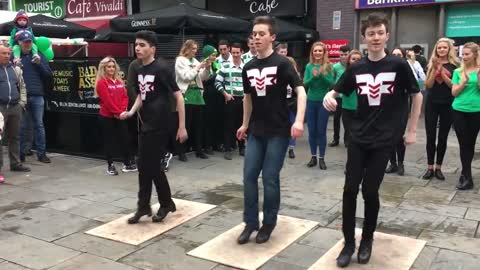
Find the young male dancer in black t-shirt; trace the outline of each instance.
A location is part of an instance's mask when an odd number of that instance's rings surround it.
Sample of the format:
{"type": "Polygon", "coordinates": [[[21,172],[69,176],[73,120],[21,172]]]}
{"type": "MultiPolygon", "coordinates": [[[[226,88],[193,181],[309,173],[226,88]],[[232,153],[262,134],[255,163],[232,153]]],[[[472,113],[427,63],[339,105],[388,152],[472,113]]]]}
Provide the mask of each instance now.
{"type": "Polygon", "coordinates": [[[413,144],[416,139],[416,129],[421,107],[422,100],[417,83],[409,65],[404,59],[386,55],[384,50],[385,44],[389,38],[388,27],[388,21],[383,14],[370,14],[366,20],[362,22],[361,32],[368,49],[368,57],[362,59],[353,64],[344,74],[333,90],[324,97],[324,107],[330,111],[335,111],[337,106],[335,98],[341,93],[348,95],[357,90],[358,102],[358,108],[352,119],[351,126],[351,143],[348,149],[345,184],[343,195],[343,223],[342,228],[345,240],[345,245],[337,259],[337,265],[344,268],[348,265],[355,250],[355,227],[356,199],[361,183],[363,196],[365,203],[365,216],[362,237],[358,253],[358,262],[362,264],[368,263],[372,250],[373,238],[380,206],[378,190],[383,179],[390,152],[393,147],[392,143],[398,141],[398,136],[403,136],[402,124],[404,116],[408,109],[408,97],[412,96],[412,106],[408,128],[404,138],[405,144],[413,144]]]}
{"type": "Polygon", "coordinates": [[[178,110],[178,125],[177,138],[181,143],[187,139],[187,133],[185,129],[185,122],[183,97],[176,83],[173,71],[167,64],[159,59],[155,60],[156,36],[154,32],[142,30],[136,33],[135,50],[138,59],[143,63],[137,72],[138,79],[137,97],[130,111],[122,113],[120,117],[124,119],[130,117],[138,111],[141,128],[139,132],[139,158],[138,162],[139,180],[138,209],[134,216],[127,220],[129,224],[136,224],[143,215],[152,216],[150,201],[153,181],[157,190],[160,207],[156,215],[152,217],[152,222],[161,222],[169,213],[177,210],[171,197],[171,193],[167,178],[164,171],[160,169],[162,161],[165,156],[169,139],[170,122],[175,120],[172,116],[172,102],[176,102],[178,110]]]}
{"type": "Polygon", "coordinates": [[[247,225],[237,240],[240,245],[248,242],[251,234],[259,228],[258,197],[258,177],[261,171],[264,189],[263,224],[256,237],[256,243],[263,243],[268,241],[277,221],[280,202],[280,181],[279,176],[287,150],[290,136],[297,138],[302,136],[306,101],[306,95],[300,79],[294,68],[287,58],[274,53],[272,45],[276,37],[276,26],[271,18],[263,16],[255,19],[252,33],[257,51],[257,56],[245,65],[242,72],[244,92],[243,115],[243,123],[237,132],[237,139],[242,140],[247,139],[247,129],[248,135],[244,168],[244,221],[247,225]],[[296,119],[294,124],[290,125],[287,98],[287,85],[292,86],[297,93],[298,101],[296,119]]]}

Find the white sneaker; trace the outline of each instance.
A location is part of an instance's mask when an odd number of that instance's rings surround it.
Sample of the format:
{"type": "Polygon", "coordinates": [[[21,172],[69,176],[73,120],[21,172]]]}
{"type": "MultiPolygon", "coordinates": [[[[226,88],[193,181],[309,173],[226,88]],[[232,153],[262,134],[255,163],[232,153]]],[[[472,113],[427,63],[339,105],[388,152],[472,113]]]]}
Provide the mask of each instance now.
{"type": "Polygon", "coordinates": [[[126,173],[129,172],[135,172],[139,170],[137,169],[136,165],[132,164],[133,165],[123,165],[122,170],[122,172],[126,173]]]}

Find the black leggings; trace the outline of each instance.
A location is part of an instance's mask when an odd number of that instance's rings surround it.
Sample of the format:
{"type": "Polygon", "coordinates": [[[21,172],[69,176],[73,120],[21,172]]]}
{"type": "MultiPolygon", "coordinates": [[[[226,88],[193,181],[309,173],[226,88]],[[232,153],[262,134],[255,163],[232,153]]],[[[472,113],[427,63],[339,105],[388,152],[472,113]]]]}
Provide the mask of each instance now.
{"type": "Polygon", "coordinates": [[[379,195],[378,191],[382,182],[391,149],[390,147],[375,149],[369,149],[351,142],[348,149],[348,155],[346,167],[346,175],[343,196],[343,211],[342,215],[343,219],[342,231],[346,242],[354,242],[355,236],[356,204],[360,183],[362,186],[362,193],[365,204],[365,217],[363,227],[362,239],[372,239],[376,228],[378,215],[380,207],[379,195]]]}
{"type": "Polygon", "coordinates": [[[158,133],[160,132],[149,132],[139,134],[139,158],[138,162],[139,180],[138,205],[138,209],[141,210],[150,208],[150,203],[152,188],[152,180],[155,185],[156,190],[158,195],[158,199],[161,207],[167,207],[173,204],[170,187],[165,172],[159,168],[161,168],[161,163],[166,154],[169,137],[168,132],[158,133]]]}
{"type": "Polygon", "coordinates": [[[426,141],[426,149],[427,153],[428,165],[434,165],[435,156],[435,152],[437,153],[436,164],[440,166],[443,162],[444,156],[446,152],[448,135],[453,121],[453,114],[451,104],[435,104],[427,101],[425,105],[425,119],[426,141]],[[436,145],[437,135],[437,126],[440,118],[440,122],[438,134],[438,142],[436,145]]]}
{"type": "Polygon", "coordinates": [[[127,122],[119,119],[100,116],[99,117],[103,132],[105,155],[109,166],[113,163],[113,157],[115,152],[118,147],[122,155],[123,161],[125,165],[130,165],[131,151],[129,134],[127,122]]]}
{"type": "Polygon", "coordinates": [[[406,152],[406,148],[403,136],[405,133],[406,128],[408,120],[408,118],[405,118],[400,136],[397,140],[397,142],[393,147],[393,149],[390,154],[390,163],[393,164],[399,164],[404,162],[405,152],[406,152]],[[397,159],[398,156],[398,161],[397,159]]]}
{"type": "Polygon", "coordinates": [[[224,107],[224,116],[225,120],[224,129],[224,143],[225,151],[231,151],[233,146],[238,142],[239,148],[244,148],[244,141],[239,141],[236,138],[236,132],[242,124],[243,118],[243,97],[236,96],[233,100],[228,102],[224,107]]]}
{"type": "Polygon", "coordinates": [[[462,166],[462,175],[469,179],[472,179],[472,174],[471,165],[474,155],[475,146],[478,133],[480,129],[480,112],[467,113],[454,110],[454,124],[455,130],[459,144],[460,148],[460,155],[462,166]]]}
{"type": "MultiPolygon", "coordinates": [[[[340,124],[342,116],[342,111],[344,110],[338,109],[334,112],[334,118],[333,125],[334,131],[333,140],[335,141],[339,141],[340,135],[340,124]]],[[[336,98],[338,108],[341,108],[342,106],[343,99],[339,97],[340,98],[336,98]]],[[[347,137],[345,131],[344,133],[344,142],[346,138],[347,137]]]]}
{"type": "MultiPolygon", "coordinates": [[[[205,105],[195,105],[185,104],[185,123],[187,131],[189,137],[188,144],[193,147],[194,151],[198,152],[202,151],[205,135],[204,117],[205,105]]],[[[186,149],[183,150],[186,152],[186,149]]]]}

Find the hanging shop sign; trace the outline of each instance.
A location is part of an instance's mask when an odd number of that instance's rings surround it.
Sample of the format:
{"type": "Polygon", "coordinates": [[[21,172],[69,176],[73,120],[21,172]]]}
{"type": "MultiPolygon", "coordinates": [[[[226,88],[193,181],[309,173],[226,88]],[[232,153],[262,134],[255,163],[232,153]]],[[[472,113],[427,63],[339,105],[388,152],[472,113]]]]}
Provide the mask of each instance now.
{"type": "Polygon", "coordinates": [[[421,5],[432,4],[451,3],[472,2],[476,2],[479,0],[355,0],[355,9],[363,9],[382,8],[391,7],[404,6],[421,5]]]}
{"type": "Polygon", "coordinates": [[[322,44],[323,43],[326,45],[328,53],[329,58],[338,58],[340,55],[340,50],[339,52],[340,47],[345,46],[346,46],[350,43],[349,42],[348,40],[342,40],[322,40],[322,44]]]}
{"type": "Polygon", "coordinates": [[[214,12],[247,19],[262,15],[266,15],[282,17],[287,17],[304,16],[306,11],[305,6],[305,1],[279,0],[231,0],[227,1],[223,0],[207,0],[207,9],[214,12]]]}
{"type": "Polygon", "coordinates": [[[446,23],[446,37],[480,37],[480,4],[474,4],[472,5],[454,6],[448,7],[446,23]]]}
{"type": "MultiPolygon", "coordinates": [[[[49,63],[53,73],[53,83],[52,88],[47,93],[47,109],[48,111],[86,113],[97,114],[99,109],[99,101],[94,92],[96,83],[97,69],[99,62],[98,60],[75,61],[69,60],[55,60],[49,63]]],[[[121,70],[120,75],[126,79],[126,74],[130,60],[126,59],[117,59],[121,70]]]]}
{"type": "Polygon", "coordinates": [[[56,18],[61,19],[65,17],[65,0],[39,0],[41,1],[33,0],[13,0],[12,3],[12,9],[15,11],[22,9],[29,13],[37,13],[50,14],[56,18]]]}

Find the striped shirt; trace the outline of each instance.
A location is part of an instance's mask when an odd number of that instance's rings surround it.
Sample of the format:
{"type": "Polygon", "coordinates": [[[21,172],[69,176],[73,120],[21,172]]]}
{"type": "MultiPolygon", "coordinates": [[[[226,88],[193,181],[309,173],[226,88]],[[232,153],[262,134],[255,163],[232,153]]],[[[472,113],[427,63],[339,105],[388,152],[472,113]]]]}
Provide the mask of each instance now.
{"type": "Polygon", "coordinates": [[[234,96],[243,96],[243,87],[242,72],[244,65],[243,63],[239,66],[237,66],[226,64],[219,70],[216,76],[215,81],[215,86],[218,91],[223,92],[225,91],[230,94],[234,96]]]}
{"type": "Polygon", "coordinates": [[[245,64],[247,63],[255,57],[257,56],[255,55],[254,55],[250,52],[252,51],[248,51],[248,52],[243,54],[241,57],[243,63],[245,64]]]}

